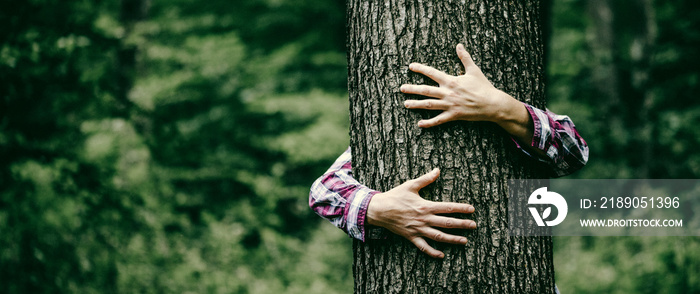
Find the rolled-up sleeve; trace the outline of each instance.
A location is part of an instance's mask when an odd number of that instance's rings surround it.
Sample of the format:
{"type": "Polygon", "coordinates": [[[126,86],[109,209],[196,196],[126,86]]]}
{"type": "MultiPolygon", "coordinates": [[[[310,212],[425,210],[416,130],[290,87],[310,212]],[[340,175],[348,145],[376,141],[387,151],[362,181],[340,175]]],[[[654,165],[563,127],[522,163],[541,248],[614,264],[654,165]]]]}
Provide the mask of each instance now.
{"type": "Polygon", "coordinates": [[[309,206],[316,214],[329,221],[334,225],[347,233],[351,237],[364,241],[366,234],[366,215],[370,200],[373,196],[379,192],[369,188],[359,183],[352,177],[351,154],[351,150],[349,147],[333,164],[325,173],[314,182],[311,188],[309,198],[309,206]]]}
{"type": "MultiPolygon", "coordinates": [[[[542,110],[526,104],[525,105],[532,118],[534,126],[534,132],[531,147],[541,150],[546,154],[545,158],[538,156],[532,156],[548,164],[552,169],[553,175],[558,177],[570,174],[582,168],[588,162],[589,150],[587,144],[577,131],[573,122],[568,116],[556,114],[546,110],[542,110]]],[[[524,152],[529,154],[526,149],[520,148],[524,152]]]]}

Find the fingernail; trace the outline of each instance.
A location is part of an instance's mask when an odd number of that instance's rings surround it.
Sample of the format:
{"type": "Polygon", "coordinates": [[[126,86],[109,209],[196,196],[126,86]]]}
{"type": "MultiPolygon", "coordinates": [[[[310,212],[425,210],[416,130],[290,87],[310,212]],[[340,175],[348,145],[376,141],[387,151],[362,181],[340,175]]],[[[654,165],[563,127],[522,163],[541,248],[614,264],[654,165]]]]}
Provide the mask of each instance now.
{"type": "Polygon", "coordinates": [[[466,238],[462,238],[460,241],[461,243],[466,245],[467,241],[467,239],[466,238]]]}
{"type": "Polygon", "coordinates": [[[467,210],[468,213],[473,213],[475,209],[472,205],[471,208],[470,206],[467,210]]]}
{"type": "Polygon", "coordinates": [[[409,69],[413,70],[415,68],[415,64],[414,63],[410,63],[412,64],[409,64],[409,69]]]}
{"type": "Polygon", "coordinates": [[[470,229],[475,229],[476,227],[476,223],[474,222],[473,221],[470,225],[470,229]]]}
{"type": "Polygon", "coordinates": [[[405,100],[404,105],[407,109],[410,105],[411,104],[407,101],[406,102],[405,100]]]}
{"type": "Polygon", "coordinates": [[[402,92],[406,92],[405,91],[406,86],[405,85],[401,85],[400,87],[400,91],[402,92]]]}

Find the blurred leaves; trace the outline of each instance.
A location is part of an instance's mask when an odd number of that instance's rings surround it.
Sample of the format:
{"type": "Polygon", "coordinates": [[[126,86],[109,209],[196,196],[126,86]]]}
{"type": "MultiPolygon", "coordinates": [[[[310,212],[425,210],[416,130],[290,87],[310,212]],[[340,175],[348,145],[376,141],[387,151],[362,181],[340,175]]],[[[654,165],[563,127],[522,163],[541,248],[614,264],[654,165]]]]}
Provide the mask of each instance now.
{"type": "MultiPolygon", "coordinates": [[[[700,66],[700,59],[691,51],[700,46],[700,10],[690,1],[553,1],[553,29],[550,46],[549,81],[550,109],[558,113],[567,113],[576,122],[577,128],[588,143],[591,151],[589,164],[580,172],[571,176],[582,178],[684,178],[697,179],[700,175],[700,153],[693,147],[698,145],[700,137],[696,127],[699,120],[700,104],[696,98],[700,90],[696,81],[700,66]]],[[[700,291],[700,239],[696,237],[555,237],[554,241],[557,284],[562,293],[691,293],[700,291]]],[[[692,220],[692,212],[684,221],[692,220]]]]}
{"type": "Polygon", "coordinates": [[[700,104],[695,98],[700,91],[697,81],[700,58],[691,52],[700,46],[700,19],[697,8],[689,1],[639,1],[625,2],[605,0],[590,1],[553,1],[552,33],[548,68],[550,107],[554,112],[570,114],[580,132],[588,142],[591,149],[591,159],[587,167],[574,176],[588,178],[695,178],[699,176],[697,152],[682,146],[694,146],[700,143],[695,127],[700,104]]]}
{"type": "MultiPolygon", "coordinates": [[[[4,86],[0,91],[0,148],[3,152],[0,203],[1,238],[0,271],[4,293],[101,292],[169,292],[266,293],[277,292],[320,293],[335,288],[340,292],[350,284],[349,267],[319,267],[327,271],[317,274],[345,286],[331,285],[304,273],[309,263],[328,264],[320,250],[308,251],[309,247],[349,242],[346,237],[328,224],[317,231],[320,220],[306,207],[309,183],[347,146],[347,99],[343,90],[345,82],[344,37],[334,44],[317,44],[330,27],[343,28],[344,6],[339,1],[316,6],[313,15],[323,15],[330,26],[285,10],[296,5],[250,1],[230,2],[152,1],[145,19],[124,14],[148,7],[143,1],[20,2],[4,8],[0,71],[4,86]],[[248,29],[251,24],[264,34],[252,34],[248,29]],[[272,36],[288,38],[281,42],[270,42],[272,36]],[[239,4],[259,12],[238,9],[239,4]]],[[[349,248],[332,262],[349,263],[349,248]]]]}
{"type": "MultiPolygon", "coordinates": [[[[164,293],[347,293],[352,290],[350,241],[344,234],[312,213],[306,205],[309,186],[348,145],[344,2],[311,0],[225,1],[158,0],[58,1],[1,2],[0,8],[0,124],[0,284],[6,293],[164,293]]],[[[601,22],[587,1],[555,1],[549,73],[550,110],[571,115],[592,150],[590,165],[576,176],[589,178],[626,177],[697,178],[700,171],[698,145],[698,68],[699,16],[691,1],[655,1],[650,11],[634,1],[629,14],[622,2],[607,2],[615,18],[608,28],[618,36],[608,43],[600,41],[601,22]]],[[[699,290],[697,238],[560,238],[556,241],[557,283],[563,291],[643,293],[671,289],[691,293],[699,290]]]]}

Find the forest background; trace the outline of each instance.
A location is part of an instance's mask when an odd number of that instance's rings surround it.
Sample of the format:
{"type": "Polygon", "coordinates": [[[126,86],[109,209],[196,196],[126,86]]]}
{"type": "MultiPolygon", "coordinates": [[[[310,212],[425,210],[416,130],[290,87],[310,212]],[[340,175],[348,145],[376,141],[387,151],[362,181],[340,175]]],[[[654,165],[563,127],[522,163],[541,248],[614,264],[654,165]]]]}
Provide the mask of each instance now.
{"type": "MultiPolygon", "coordinates": [[[[77,1],[35,0],[0,2],[0,266],[0,293],[351,293],[352,242],[346,235],[314,214],[307,206],[309,186],[349,144],[345,44],[345,2],[336,0],[209,0],[127,0],[77,1]]],[[[700,80],[700,10],[694,0],[586,1],[544,1],[546,10],[548,109],[571,116],[592,150],[588,166],[570,178],[668,178],[697,179],[700,175],[700,80]]],[[[554,237],[556,281],[563,293],[700,293],[700,239],[696,237],[554,237]]],[[[685,207],[693,215],[699,207],[685,207]]]]}

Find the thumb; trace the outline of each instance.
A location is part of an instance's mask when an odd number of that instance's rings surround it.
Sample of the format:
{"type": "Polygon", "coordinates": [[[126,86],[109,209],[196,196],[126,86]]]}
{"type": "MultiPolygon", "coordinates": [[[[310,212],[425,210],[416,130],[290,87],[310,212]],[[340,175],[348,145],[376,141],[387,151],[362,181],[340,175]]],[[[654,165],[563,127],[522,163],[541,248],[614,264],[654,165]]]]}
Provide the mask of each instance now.
{"type": "Polygon", "coordinates": [[[466,50],[462,44],[458,44],[456,50],[459,57],[462,62],[466,72],[470,67],[476,67],[476,66],[471,56],[466,50]]]}
{"type": "Polygon", "coordinates": [[[436,168],[431,171],[419,177],[414,180],[414,189],[419,190],[432,183],[438,178],[440,172],[439,168],[436,168]]]}

